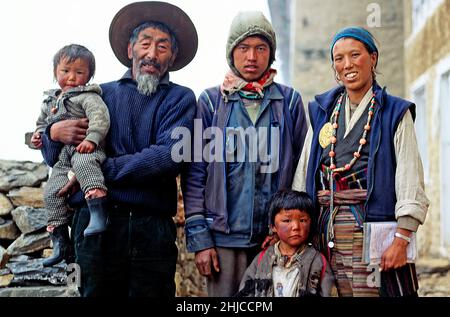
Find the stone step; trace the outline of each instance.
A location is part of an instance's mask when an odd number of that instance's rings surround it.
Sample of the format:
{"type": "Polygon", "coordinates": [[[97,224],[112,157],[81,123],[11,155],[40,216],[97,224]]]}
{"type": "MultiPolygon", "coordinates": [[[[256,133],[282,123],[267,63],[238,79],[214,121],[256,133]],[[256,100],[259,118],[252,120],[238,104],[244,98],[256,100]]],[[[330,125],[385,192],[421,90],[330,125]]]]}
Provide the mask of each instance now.
{"type": "Polygon", "coordinates": [[[15,287],[0,289],[0,297],[80,297],[79,293],[77,289],[73,287],[61,286],[63,287],[41,286],[36,287],[15,287]]]}

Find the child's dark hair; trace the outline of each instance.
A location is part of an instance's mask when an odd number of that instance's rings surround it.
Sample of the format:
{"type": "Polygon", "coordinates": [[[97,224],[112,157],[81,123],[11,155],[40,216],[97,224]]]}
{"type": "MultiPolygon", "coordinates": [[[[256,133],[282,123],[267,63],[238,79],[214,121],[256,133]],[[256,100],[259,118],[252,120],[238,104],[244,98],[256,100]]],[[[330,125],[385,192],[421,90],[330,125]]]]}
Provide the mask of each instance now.
{"type": "Polygon", "coordinates": [[[312,200],[307,193],[293,190],[281,190],[274,194],[271,199],[269,203],[269,209],[270,225],[274,226],[275,222],[275,217],[282,209],[286,210],[290,210],[295,209],[306,212],[312,220],[314,215],[314,204],[312,200]]]}
{"type": "Polygon", "coordinates": [[[81,59],[87,62],[89,69],[89,77],[88,81],[94,76],[95,72],[95,58],[92,52],[85,47],[81,45],[75,44],[71,44],[65,46],[58,51],[55,55],[53,59],[53,65],[54,75],[56,79],[56,70],[58,65],[63,59],[67,59],[68,62],[71,63],[78,59],[81,59]]]}

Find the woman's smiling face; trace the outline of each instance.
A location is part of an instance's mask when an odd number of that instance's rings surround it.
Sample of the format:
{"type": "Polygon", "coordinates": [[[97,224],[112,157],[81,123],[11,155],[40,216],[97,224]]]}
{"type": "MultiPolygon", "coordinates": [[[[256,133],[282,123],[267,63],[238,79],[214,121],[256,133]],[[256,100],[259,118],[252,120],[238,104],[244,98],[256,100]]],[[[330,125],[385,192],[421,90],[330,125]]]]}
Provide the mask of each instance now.
{"type": "Polygon", "coordinates": [[[377,62],[377,53],[370,54],[363,43],[353,38],[342,38],[336,42],[333,48],[333,65],[339,78],[342,82],[347,90],[348,93],[363,94],[372,86],[373,80],[373,71],[377,62]]]}

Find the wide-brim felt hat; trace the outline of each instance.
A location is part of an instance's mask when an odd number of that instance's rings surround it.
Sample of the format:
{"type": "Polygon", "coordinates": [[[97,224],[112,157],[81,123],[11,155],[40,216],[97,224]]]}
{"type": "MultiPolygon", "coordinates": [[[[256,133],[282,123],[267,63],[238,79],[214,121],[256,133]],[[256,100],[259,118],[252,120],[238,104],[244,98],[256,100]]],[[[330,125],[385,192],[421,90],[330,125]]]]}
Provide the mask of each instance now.
{"type": "Polygon", "coordinates": [[[193,23],[189,17],[183,10],[176,6],[165,2],[153,1],[145,1],[132,3],[124,7],[116,14],[111,23],[109,31],[109,38],[112,49],[114,53],[120,62],[127,67],[131,67],[132,62],[128,57],[128,44],[133,31],[137,27],[142,24],[150,21],[164,23],[174,34],[178,44],[178,53],[173,65],[167,70],[172,71],[178,70],[189,64],[196,54],[198,45],[198,37],[196,29],[193,23]]]}

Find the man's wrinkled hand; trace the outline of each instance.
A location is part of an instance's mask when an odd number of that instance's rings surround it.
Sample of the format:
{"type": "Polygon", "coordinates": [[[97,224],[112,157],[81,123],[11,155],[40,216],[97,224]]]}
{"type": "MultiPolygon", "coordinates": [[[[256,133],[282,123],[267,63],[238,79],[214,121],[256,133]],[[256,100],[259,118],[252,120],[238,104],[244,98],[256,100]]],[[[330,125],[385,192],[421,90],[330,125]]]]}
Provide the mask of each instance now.
{"type": "Polygon", "coordinates": [[[262,249],[264,249],[275,244],[275,243],[279,241],[279,238],[277,234],[271,234],[273,235],[268,235],[263,242],[261,246],[262,249]]]}
{"type": "Polygon", "coordinates": [[[383,253],[381,260],[380,267],[380,271],[387,271],[392,269],[396,269],[406,265],[407,261],[407,247],[408,243],[400,238],[395,238],[393,242],[389,248],[383,253]]]}
{"type": "Polygon", "coordinates": [[[87,117],[82,119],[74,120],[63,120],[55,123],[51,126],[50,131],[50,136],[52,140],[64,143],[64,144],[77,145],[81,143],[85,139],[88,126],[88,121],[87,117]]]}
{"type": "Polygon", "coordinates": [[[65,186],[57,193],[57,197],[66,197],[72,195],[77,192],[80,188],[80,185],[75,175],[71,177],[71,178],[65,186]]]}
{"type": "Polygon", "coordinates": [[[197,252],[195,255],[195,263],[198,269],[200,274],[206,277],[211,277],[213,273],[212,268],[216,271],[214,272],[219,272],[220,270],[217,252],[214,247],[209,249],[207,249],[197,252]]]}

